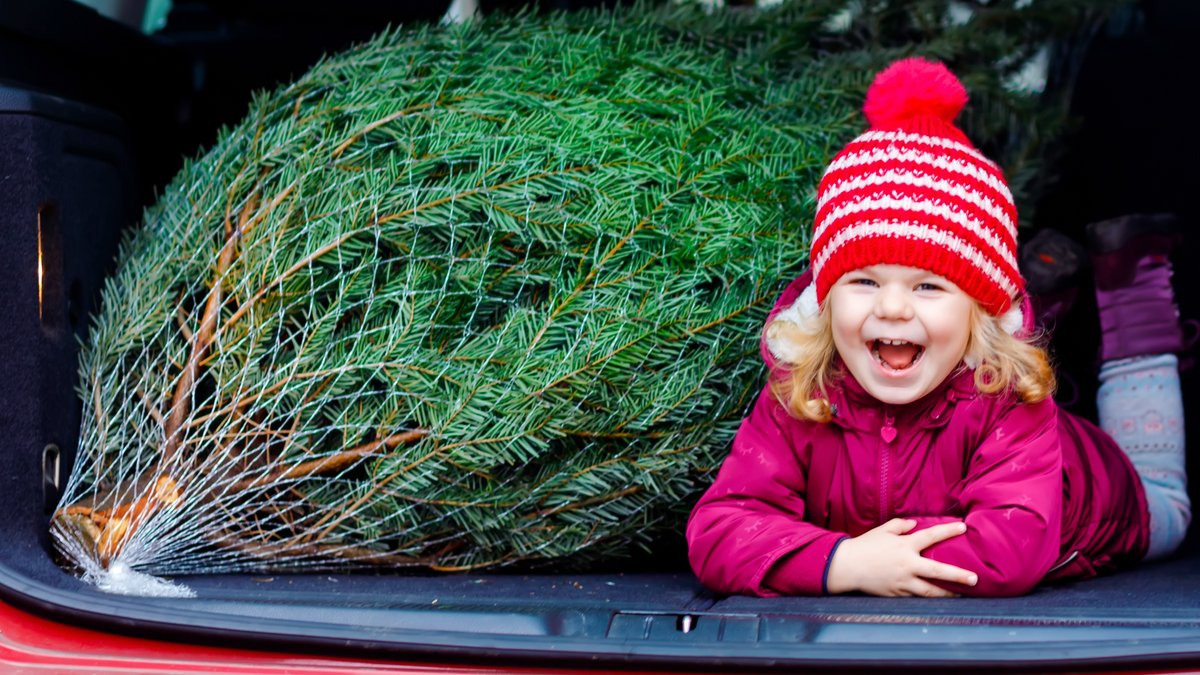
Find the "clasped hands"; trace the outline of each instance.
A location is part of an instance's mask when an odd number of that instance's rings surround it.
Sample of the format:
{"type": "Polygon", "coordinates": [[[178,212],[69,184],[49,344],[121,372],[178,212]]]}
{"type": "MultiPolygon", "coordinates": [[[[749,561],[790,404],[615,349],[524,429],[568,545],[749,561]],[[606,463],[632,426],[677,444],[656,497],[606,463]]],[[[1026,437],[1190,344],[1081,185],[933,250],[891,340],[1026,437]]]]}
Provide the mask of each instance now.
{"type": "Polygon", "coordinates": [[[826,584],[827,591],[832,594],[859,591],[871,595],[893,597],[913,596],[928,597],[959,597],[957,594],[935,585],[931,580],[938,580],[973,586],[978,582],[977,575],[971,571],[923,557],[920,552],[932,545],[965,533],[968,527],[961,521],[940,524],[909,534],[918,523],[913,520],[895,518],[861,535],[842,541],[830,562],[826,584]]]}

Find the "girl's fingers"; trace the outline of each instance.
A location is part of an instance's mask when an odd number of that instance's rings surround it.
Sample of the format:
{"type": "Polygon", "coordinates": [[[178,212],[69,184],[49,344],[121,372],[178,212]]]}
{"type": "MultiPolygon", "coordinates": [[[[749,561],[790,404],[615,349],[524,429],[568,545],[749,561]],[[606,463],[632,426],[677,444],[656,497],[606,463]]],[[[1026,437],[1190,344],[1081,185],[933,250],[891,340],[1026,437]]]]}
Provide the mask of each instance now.
{"type": "Polygon", "coordinates": [[[923,550],[932,545],[962,534],[966,532],[967,528],[965,523],[960,521],[935,525],[910,535],[913,541],[918,546],[917,550],[923,550]]]}
{"type": "Polygon", "coordinates": [[[949,591],[921,579],[916,579],[907,589],[913,596],[933,598],[950,598],[959,597],[958,594],[949,591]]]}
{"type": "Polygon", "coordinates": [[[970,571],[947,564],[928,560],[918,572],[919,576],[925,579],[933,579],[957,583],[969,586],[975,586],[978,581],[977,575],[970,571]]]}
{"type": "Polygon", "coordinates": [[[917,525],[916,521],[899,518],[893,518],[877,528],[891,534],[901,535],[913,529],[917,525]]]}

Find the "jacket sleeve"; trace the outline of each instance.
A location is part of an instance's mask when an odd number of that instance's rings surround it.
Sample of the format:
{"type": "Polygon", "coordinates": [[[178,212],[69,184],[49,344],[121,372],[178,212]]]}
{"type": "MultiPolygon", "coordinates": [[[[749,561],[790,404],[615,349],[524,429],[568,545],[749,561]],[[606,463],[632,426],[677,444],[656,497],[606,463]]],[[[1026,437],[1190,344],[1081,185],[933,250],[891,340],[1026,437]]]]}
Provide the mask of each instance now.
{"type": "Polygon", "coordinates": [[[804,522],[807,469],[807,453],[800,452],[793,434],[804,426],[795,423],[766,387],[736,435],[731,450],[716,479],[693,509],[686,531],[691,566],[704,585],[719,593],[770,596],[785,594],[822,594],[827,565],[843,535],[804,522]]]}
{"type": "MultiPolygon", "coordinates": [[[[934,582],[945,588],[967,596],[1013,596],[1028,593],[1045,575],[1059,556],[1063,502],[1062,455],[1057,428],[1057,412],[1054,402],[1047,400],[1039,403],[1015,405],[1001,417],[969,459],[965,478],[956,492],[968,528],[966,533],[931,546],[923,551],[923,556],[976,572],[979,582],[974,588],[947,582],[934,582]]],[[[914,517],[918,524],[914,532],[958,517],[914,517]]]]}

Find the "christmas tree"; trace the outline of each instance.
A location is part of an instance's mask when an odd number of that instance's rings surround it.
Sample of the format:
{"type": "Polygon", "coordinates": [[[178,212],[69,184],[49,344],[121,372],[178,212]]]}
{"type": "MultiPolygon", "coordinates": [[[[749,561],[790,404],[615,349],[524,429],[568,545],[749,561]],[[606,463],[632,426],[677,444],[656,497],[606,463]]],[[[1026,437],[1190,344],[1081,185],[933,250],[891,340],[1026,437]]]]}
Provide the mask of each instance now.
{"type": "MultiPolygon", "coordinates": [[[[945,20],[946,3],[868,3],[809,2],[767,11],[708,13],[681,6],[492,18],[463,26],[389,29],[367,44],[325,59],[298,81],[254,99],[243,122],[223,132],[211,150],[187,164],[124,244],[81,358],[80,390],[85,410],[80,452],[51,531],[64,563],[101,585],[114,568],[161,574],[371,566],[466,570],[519,563],[596,560],[651,541],[658,531],[677,530],[709,473],[718,465],[763,374],[757,355],[760,324],[782,285],[804,268],[815,186],[831,155],[863,127],[857,106],[875,68],[903,51],[946,58],[1004,47],[1025,33],[1001,30],[986,41],[945,20]]],[[[1062,111],[1035,130],[1019,112],[1040,97],[1003,89],[1004,74],[1021,66],[977,60],[959,76],[987,91],[974,125],[1018,160],[1043,148],[1062,111]]],[[[1036,24],[1048,40],[1075,4],[1036,24]]]]}

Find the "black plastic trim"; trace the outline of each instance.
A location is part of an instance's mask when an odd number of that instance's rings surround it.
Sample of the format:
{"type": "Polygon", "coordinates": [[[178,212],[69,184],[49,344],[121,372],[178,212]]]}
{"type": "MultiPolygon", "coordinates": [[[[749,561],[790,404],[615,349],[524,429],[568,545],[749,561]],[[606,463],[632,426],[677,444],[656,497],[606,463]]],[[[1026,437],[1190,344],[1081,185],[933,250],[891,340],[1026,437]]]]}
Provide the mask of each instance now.
{"type": "MultiPolygon", "coordinates": [[[[760,621],[822,619],[828,623],[813,626],[796,642],[755,642],[742,645],[698,640],[639,640],[553,635],[520,635],[441,630],[386,629],[304,620],[305,612],[296,612],[297,619],[264,618],[206,611],[204,601],[132,598],[65,591],[25,578],[0,564],[0,596],[15,605],[56,620],[114,632],[178,641],[386,658],[472,662],[666,668],[699,670],[799,668],[901,668],[950,669],[973,668],[1120,667],[1200,663],[1200,619],[1128,621],[1096,640],[1036,640],[1010,641],[1002,634],[992,634],[986,642],[905,642],[854,641],[818,642],[822,628],[850,625],[843,616],[841,622],[829,622],[833,617],[760,614],[760,621]]],[[[859,616],[859,626],[886,631],[889,625],[911,631],[923,625],[919,619],[869,621],[859,616]]],[[[460,608],[460,612],[538,614],[527,610],[460,608]]],[[[608,620],[619,608],[592,611],[591,621],[608,620]]],[[[975,632],[1011,631],[1011,625],[989,626],[976,623],[975,632]]],[[[687,612],[702,618],[724,613],[687,612]]]]}

